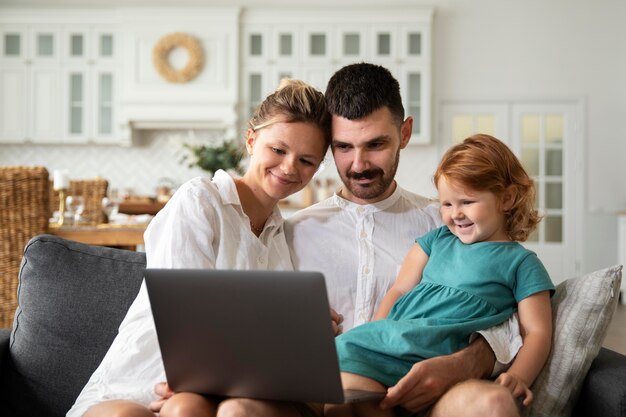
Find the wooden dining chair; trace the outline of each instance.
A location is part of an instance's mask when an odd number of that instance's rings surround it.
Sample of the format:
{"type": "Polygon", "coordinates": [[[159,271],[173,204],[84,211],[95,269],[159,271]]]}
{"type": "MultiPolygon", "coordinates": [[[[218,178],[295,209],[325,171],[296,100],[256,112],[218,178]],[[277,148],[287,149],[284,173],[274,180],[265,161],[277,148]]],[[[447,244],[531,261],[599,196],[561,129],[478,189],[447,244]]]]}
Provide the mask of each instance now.
{"type": "Polygon", "coordinates": [[[17,304],[18,274],[25,244],[33,237],[46,232],[49,219],[49,175],[46,168],[38,166],[0,166],[0,316],[0,328],[10,328],[13,323],[13,318],[17,304]]]}
{"type": "MultiPolygon", "coordinates": [[[[66,196],[73,195],[78,195],[83,197],[84,201],[84,210],[82,214],[85,223],[94,224],[105,223],[107,219],[102,207],[102,199],[107,195],[108,187],[108,180],[99,177],[91,179],[70,180],[69,188],[65,194],[66,196]]],[[[50,184],[50,214],[59,209],[59,196],[57,191],[53,191],[52,182],[50,184]]]]}

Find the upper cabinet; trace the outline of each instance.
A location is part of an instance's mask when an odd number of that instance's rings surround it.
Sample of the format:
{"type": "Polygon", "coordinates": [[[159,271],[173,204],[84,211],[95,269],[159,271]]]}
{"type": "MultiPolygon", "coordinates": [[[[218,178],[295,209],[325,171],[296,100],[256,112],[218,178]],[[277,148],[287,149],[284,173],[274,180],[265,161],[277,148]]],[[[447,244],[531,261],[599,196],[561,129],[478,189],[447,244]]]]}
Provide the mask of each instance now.
{"type": "Polygon", "coordinates": [[[286,78],[301,78],[324,92],[328,80],[338,68],[356,62],[373,62],[389,68],[399,82],[406,113],[414,118],[412,143],[429,143],[431,139],[431,41],[433,10],[428,8],[294,9],[263,9],[231,7],[113,7],[105,9],[2,9],[0,16],[0,143],[68,143],[131,144],[135,132],[145,129],[214,129],[230,139],[239,136],[255,107],[286,78]]]}
{"type": "Polygon", "coordinates": [[[262,99],[276,89],[281,79],[287,77],[300,78],[324,92],[328,80],[337,69],[352,63],[365,61],[382,65],[388,68],[399,81],[406,114],[414,117],[414,128],[411,143],[431,143],[431,66],[432,60],[431,41],[433,9],[402,8],[398,9],[376,9],[355,11],[341,10],[331,12],[319,10],[245,10],[242,16],[242,28],[241,119],[244,124],[262,99]]]}
{"type": "Polygon", "coordinates": [[[69,12],[17,11],[13,13],[4,13],[0,18],[0,98],[2,105],[0,112],[0,143],[90,143],[116,143],[116,134],[114,120],[117,77],[116,39],[117,35],[113,15],[91,12],[69,12]]]}
{"type": "Polygon", "coordinates": [[[56,25],[38,25],[17,24],[4,26],[0,30],[1,43],[0,52],[0,99],[2,103],[0,114],[0,137],[3,142],[23,142],[29,140],[40,142],[48,142],[58,140],[62,135],[60,99],[61,95],[60,30],[56,25]]]}
{"type": "Polygon", "coordinates": [[[115,129],[115,113],[116,87],[118,82],[117,71],[117,33],[115,27],[104,25],[67,25],[63,31],[63,59],[64,63],[63,76],[69,98],[66,105],[67,116],[64,121],[64,130],[69,141],[81,143],[91,141],[102,143],[116,142],[115,129]]]}

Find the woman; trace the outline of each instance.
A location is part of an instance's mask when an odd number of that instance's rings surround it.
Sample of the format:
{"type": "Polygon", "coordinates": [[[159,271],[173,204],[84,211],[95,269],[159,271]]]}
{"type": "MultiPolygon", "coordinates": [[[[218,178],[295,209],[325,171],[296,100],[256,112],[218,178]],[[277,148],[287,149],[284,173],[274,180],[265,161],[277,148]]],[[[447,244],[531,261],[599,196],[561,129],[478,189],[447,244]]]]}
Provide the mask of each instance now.
{"type": "MultiPolygon", "coordinates": [[[[330,119],[322,93],[300,81],[287,80],[257,108],[247,131],[246,148],[250,158],[249,168],[241,178],[234,178],[224,171],[217,171],[212,179],[196,178],[181,186],[163,210],[154,218],[145,234],[147,266],[153,268],[293,269],[284,235],[281,216],[277,206],[278,201],[302,189],[310,180],[322,161],[330,142],[330,119]]],[[[143,286],[120,326],[119,333],[105,357],[77,399],[67,416],[155,416],[147,407],[154,398],[154,384],[166,380],[145,287],[143,286]]]]}

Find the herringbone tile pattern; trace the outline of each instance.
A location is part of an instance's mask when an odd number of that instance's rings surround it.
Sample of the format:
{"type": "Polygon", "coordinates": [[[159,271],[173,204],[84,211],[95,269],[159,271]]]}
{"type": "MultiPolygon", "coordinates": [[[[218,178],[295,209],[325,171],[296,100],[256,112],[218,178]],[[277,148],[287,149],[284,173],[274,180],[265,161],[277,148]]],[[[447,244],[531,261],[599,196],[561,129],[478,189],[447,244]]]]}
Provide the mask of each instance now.
{"type": "Polygon", "coordinates": [[[109,181],[109,189],[116,189],[122,193],[129,191],[138,195],[154,195],[156,186],[161,178],[169,178],[179,185],[191,178],[205,173],[197,168],[188,168],[187,163],[180,162],[186,152],[182,145],[184,143],[197,143],[221,139],[222,132],[197,131],[193,134],[183,131],[145,131],[137,142],[128,147],[105,145],[0,145],[0,165],[43,165],[52,173],[54,169],[68,169],[72,179],[90,178],[101,176],[109,181]]]}

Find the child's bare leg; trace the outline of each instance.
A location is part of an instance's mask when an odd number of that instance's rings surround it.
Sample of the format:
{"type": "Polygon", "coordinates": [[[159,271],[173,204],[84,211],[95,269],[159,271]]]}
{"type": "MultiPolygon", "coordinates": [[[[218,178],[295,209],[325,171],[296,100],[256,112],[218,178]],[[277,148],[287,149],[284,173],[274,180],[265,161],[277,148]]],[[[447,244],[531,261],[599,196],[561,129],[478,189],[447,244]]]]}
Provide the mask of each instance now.
{"type": "Polygon", "coordinates": [[[110,400],[99,403],[93,406],[86,411],[83,417],[154,417],[154,413],[141,404],[132,401],[124,400],[110,400]]]}
{"type": "Polygon", "coordinates": [[[175,394],[172,397],[165,401],[160,411],[160,417],[215,417],[217,406],[215,402],[208,398],[198,394],[184,392],[175,394]]]}
{"type": "MultiPolygon", "coordinates": [[[[395,413],[391,410],[382,410],[378,407],[379,401],[367,401],[349,404],[326,404],[324,410],[325,417],[393,417],[395,413]]],[[[344,372],[341,373],[342,384],[344,389],[350,389],[371,391],[380,392],[386,392],[386,387],[374,380],[360,375],[344,372]]]]}

